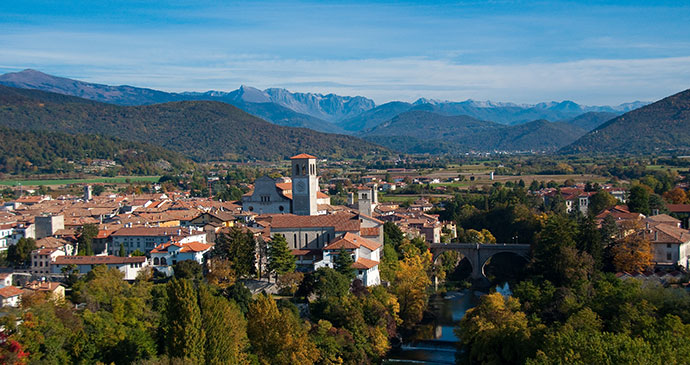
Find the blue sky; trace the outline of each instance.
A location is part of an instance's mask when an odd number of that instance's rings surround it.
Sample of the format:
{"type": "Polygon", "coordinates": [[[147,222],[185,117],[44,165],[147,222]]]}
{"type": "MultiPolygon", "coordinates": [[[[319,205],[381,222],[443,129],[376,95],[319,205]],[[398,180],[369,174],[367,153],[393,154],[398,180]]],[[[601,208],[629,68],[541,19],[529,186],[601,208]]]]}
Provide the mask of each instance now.
{"type": "Polygon", "coordinates": [[[181,1],[112,0],[108,1],[4,0],[0,3],[0,73],[32,68],[56,75],[109,84],[126,84],[172,91],[232,90],[243,84],[261,88],[284,87],[292,91],[364,95],[380,103],[392,100],[411,101],[419,97],[453,100],[475,99],[527,103],[565,99],[588,104],[615,104],[636,100],[655,100],[690,87],[690,2],[676,1],[579,2],[565,1],[441,1],[363,2],[181,1]]]}

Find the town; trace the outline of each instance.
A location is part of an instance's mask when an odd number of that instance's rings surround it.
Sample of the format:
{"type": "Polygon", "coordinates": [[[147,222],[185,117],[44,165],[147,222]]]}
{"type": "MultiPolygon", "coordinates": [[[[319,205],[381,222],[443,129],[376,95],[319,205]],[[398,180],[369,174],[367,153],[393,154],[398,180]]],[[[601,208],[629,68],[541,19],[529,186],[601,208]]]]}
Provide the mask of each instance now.
{"type": "Polygon", "coordinates": [[[576,235],[591,234],[601,237],[576,245],[606,271],[612,270],[618,279],[646,282],[668,287],[685,287],[688,283],[690,232],[687,228],[690,211],[684,176],[651,170],[634,184],[587,181],[597,175],[560,175],[560,182],[536,180],[540,175],[529,175],[531,184],[523,182],[527,175],[499,175],[510,170],[510,166],[481,163],[455,168],[343,168],[343,161],[330,161],[303,153],[291,157],[287,163],[252,172],[225,167],[205,178],[204,194],[216,195],[207,198],[175,187],[170,181],[143,185],[130,182],[125,189],[106,184],[72,184],[66,190],[23,187],[6,189],[0,216],[0,245],[5,264],[0,291],[3,307],[12,309],[41,299],[56,303],[70,303],[76,311],[90,304],[77,289],[110,269],[122,281],[136,286],[146,282],[169,286],[171,278],[202,279],[231,296],[244,291],[251,297],[271,294],[315,315],[338,281],[354,290],[388,291],[402,307],[388,311],[397,330],[388,330],[388,339],[364,355],[370,362],[395,352],[394,340],[400,336],[409,336],[425,318],[435,295],[469,286],[479,289],[521,280],[538,264],[541,239],[536,240],[537,229],[543,237],[552,221],[567,217],[579,226],[576,235]],[[242,182],[229,179],[230,175],[245,175],[242,182]],[[230,190],[237,200],[222,200],[230,190]],[[512,218],[499,217],[507,207],[512,218]],[[500,215],[492,221],[484,221],[486,215],[500,215]]]}

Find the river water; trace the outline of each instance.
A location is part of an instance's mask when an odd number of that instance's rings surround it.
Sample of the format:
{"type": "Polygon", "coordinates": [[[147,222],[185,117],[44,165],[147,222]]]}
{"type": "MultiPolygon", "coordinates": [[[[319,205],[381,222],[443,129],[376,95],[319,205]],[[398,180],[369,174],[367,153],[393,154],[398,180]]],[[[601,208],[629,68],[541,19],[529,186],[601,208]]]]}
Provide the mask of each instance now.
{"type": "MultiPolygon", "coordinates": [[[[454,332],[455,327],[467,310],[477,305],[480,296],[484,293],[469,289],[459,291],[449,291],[443,296],[435,296],[430,300],[429,309],[434,315],[434,320],[431,324],[420,325],[413,338],[406,339],[401,348],[392,350],[388,357],[383,363],[388,364],[455,364],[455,359],[458,339],[454,332]]],[[[509,296],[511,293],[507,283],[497,287],[496,291],[509,296]]]]}

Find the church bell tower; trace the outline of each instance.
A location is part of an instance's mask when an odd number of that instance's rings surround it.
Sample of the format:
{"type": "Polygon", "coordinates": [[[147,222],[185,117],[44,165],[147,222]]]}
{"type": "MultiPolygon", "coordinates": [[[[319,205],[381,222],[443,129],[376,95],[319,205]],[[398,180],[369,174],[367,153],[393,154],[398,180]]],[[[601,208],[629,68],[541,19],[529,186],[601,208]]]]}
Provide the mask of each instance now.
{"type": "Polygon", "coordinates": [[[318,178],[316,172],[316,157],[306,154],[299,154],[291,158],[292,166],[292,208],[293,214],[300,215],[317,215],[317,193],[319,190],[318,178]]]}

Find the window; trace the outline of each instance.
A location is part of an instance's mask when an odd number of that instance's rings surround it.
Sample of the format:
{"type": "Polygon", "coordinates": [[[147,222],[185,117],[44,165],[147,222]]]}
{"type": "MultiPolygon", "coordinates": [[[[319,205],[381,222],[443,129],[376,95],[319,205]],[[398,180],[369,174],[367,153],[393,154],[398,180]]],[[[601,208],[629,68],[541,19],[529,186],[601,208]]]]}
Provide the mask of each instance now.
{"type": "Polygon", "coordinates": [[[669,243],[667,243],[667,248],[671,248],[673,246],[669,243]]]}
{"type": "Polygon", "coordinates": [[[160,263],[160,261],[158,257],[157,257],[155,258],[154,259],[154,265],[159,265],[160,263]]]}
{"type": "Polygon", "coordinates": [[[667,260],[672,260],[672,253],[667,253],[667,260]]]}
{"type": "Polygon", "coordinates": [[[164,257],[160,259],[160,264],[163,265],[167,265],[167,261],[165,257],[164,257]]]}
{"type": "Polygon", "coordinates": [[[294,247],[297,248],[297,234],[295,234],[294,233],[293,238],[294,247]]]}
{"type": "Polygon", "coordinates": [[[284,211],[284,206],[280,205],[282,206],[279,206],[279,211],[282,211],[280,212],[284,211]]]}
{"type": "Polygon", "coordinates": [[[305,246],[308,245],[308,236],[305,232],[305,243],[304,241],[305,246]]]}

